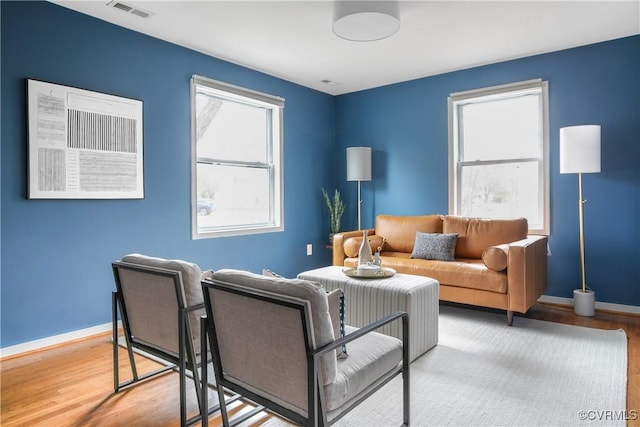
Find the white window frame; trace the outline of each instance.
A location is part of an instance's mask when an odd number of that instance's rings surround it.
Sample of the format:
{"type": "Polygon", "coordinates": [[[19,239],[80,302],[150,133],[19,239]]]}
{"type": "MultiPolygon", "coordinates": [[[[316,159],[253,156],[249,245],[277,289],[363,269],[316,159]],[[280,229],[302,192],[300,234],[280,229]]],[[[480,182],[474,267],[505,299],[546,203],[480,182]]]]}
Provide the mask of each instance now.
{"type": "Polygon", "coordinates": [[[283,119],[284,99],[282,98],[240,87],[193,74],[191,81],[191,131],[192,149],[191,156],[192,160],[191,175],[191,210],[192,238],[197,239],[244,235],[284,231],[283,156],[283,119]],[[266,162],[249,162],[222,160],[198,157],[197,146],[196,95],[199,88],[203,88],[206,92],[218,97],[247,105],[265,108],[271,111],[270,135],[266,162]],[[199,163],[263,168],[269,170],[270,206],[269,221],[265,223],[240,224],[232,226],[211,227],[205,231],[198,230],[197,194],[197,167],[199,163]]]}
{"type": "MultiPolygon", "coordinates": [[[[539,200],[538,205],[542,208],[540,213],[543,223],[541,227],[529,227],[529,234],[538,234],[549,235],[550,229],[549,163],[549,130],[548,107],[548,82],[537,79],[527,81],[455,93],[451,94],[448,98],[449,136],[449,212],[454,215],[460,215],[461,177],[463,166],[486,165],[504,163],[504,160],[466,162],[460,159],[460,124],[458,118],[458,108],[463,105],[539,92],[541,98],[540,113],[542,120],[541,130],[542,140],[542,158],[528,159],[526,160],[539,162],[539,200]]],[[[519,158],[511,160],[522,160],[519,158]]]]}

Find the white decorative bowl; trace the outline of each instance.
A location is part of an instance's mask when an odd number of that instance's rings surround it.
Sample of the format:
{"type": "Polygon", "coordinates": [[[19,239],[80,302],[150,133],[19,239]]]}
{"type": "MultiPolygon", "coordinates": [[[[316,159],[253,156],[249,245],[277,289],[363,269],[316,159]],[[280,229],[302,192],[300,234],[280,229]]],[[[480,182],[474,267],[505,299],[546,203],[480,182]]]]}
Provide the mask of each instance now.
{"type": "Polygon", "coordinates": [[[373,276],[377,275],[380,271],[381,270],[380,266],[376,265],[368,264],[362,264],[364,265],[359,265],[357,269],[358,270],[358,274],[362,276],[373,276]]]}

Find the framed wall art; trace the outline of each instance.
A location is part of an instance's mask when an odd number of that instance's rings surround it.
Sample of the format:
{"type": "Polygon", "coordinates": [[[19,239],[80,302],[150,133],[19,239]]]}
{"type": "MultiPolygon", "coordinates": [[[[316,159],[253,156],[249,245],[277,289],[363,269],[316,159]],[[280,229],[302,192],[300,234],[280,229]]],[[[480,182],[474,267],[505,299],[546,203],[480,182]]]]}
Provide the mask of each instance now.
{"type": "Polygon", "coordinates": [[[27,79],[28,125],[28,199],[140,199],[144,197],[143,157],[143,105],[141,101],[31,79],[27,79]]]}

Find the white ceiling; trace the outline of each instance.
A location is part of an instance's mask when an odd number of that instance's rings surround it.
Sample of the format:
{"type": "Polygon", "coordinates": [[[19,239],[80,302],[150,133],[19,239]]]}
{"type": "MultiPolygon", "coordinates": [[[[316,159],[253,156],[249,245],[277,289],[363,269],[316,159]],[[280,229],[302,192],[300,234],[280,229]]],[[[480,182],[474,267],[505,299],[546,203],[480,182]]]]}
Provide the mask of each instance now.
{"type": "Polygon", "coordinates": [[[346,93],[506,60],[559,50],[632,35],[640,33],[640,0],[622,1],[508,1],[457,0],[434,1],[400,1],[401,29],[390,38],[372,42],[352,42],[336,37],[332,31],[333,2],[328,0],[318,1],[157,1],[121,0],[125,4],[154,13],[150,18],[145,19],[108,6],[108,1],[81,1],[53,0],[57,4],[160,39],[334,95],[346,93]],[[333,86],[320,82],[324,79],[339,83],[333,86]]]}

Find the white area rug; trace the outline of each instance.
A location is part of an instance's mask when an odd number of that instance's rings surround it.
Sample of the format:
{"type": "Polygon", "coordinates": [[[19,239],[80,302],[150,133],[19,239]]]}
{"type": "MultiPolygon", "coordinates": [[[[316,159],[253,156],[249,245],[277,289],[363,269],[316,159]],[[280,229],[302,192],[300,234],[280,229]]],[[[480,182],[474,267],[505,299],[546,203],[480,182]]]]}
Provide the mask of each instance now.
{"type": "MultiPolygon", "coordinates": [[[[440,306],[439,345],[411,363],[411,426],[573,426],[577,425],[600,426],[625,425],[627,377],[627,337],[623,330],[607,331],[515,317],[512,328],[506,325],[506,315],[446,306],[440,306]]],[[[397,377],[335,425],[342,426],[399,426],[402,422],[401,379],[397,377]]]]}

